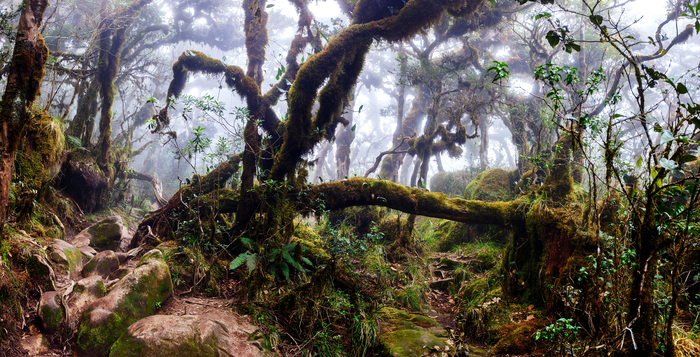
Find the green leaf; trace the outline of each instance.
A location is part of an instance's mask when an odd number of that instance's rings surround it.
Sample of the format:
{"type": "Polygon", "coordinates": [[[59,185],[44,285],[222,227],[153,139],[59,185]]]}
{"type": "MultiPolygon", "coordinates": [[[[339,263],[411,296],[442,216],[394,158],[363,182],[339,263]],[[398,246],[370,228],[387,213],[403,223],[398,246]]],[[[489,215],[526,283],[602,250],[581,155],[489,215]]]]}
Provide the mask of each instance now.
{"type": "Polygon", "coordinates": [[[552,30],[547,33],[545,37],[550,45],[551,47],[555,47],[559,44],[560,40],[560,38],[558,34],[554,31],[552,30]]]}
{"type": "Polygon", "coordinates": [[[269,4],[265,7],[267,8],[271,8],[275,6],[274,4],[269,4]]]}
{"type": "Polygon", "coordinates": [[[674,140],[675,138],[671,132],[667,129],[665,130],[663,130],[661,136],[660,141],[660,145],[663,145],[674,140]]]}
{"type": "Polygon", "coordinates": [[[255,253],[251,254],[249,254],[246,258],[246,264],[249,272],[251,272],[254,270],[257,263],[257,259],[258,255],[255,253]]]}
{"type": "Polygon", "coordinates": [[[642,166],[642,158],[643,157],[639,156],[636,163],[637,168],[641,168],[642,166]]]}
{"type": "Polygon", "coordinates": [[[284,253],[283,251],[283,259],[290,265],[298,270],[303,272],[304,270],[302,266],[297,262],[285,251],[284,253]]]}
{"type": "Polygon", "coordinates": [[[301,260],[306,264],[309,266],[313,267],[313,263],[307,258],[306,257],[302,257],[301,260]]]}
{"type": "Polygon", "coordinates": [[[280,265],[280,269],[286,280],[289,280],[289,269],[288,265],[284,262],[283,261],[280,265]]]}
{"type": "Polygon", "coordinates": [[[677,93],[683,95],[681,94],[686,94],[688,93],[688,89],[686,87],[683,83],[678,83],[676,87],[677,93]]]}
{"type": "Polygon", "coordinates": [[[353,131],[353,133],[356,129],[356,124],[355,124],[351,127],[351,131],[353,131]]]}
{"type": "Polygon", "coordinates": [[[242,237],[241,236],[240,240],[242,244],[249,246],[249,247],[253,245],[254,241],[248,238],[242,237]]]}
{"type": "Polygon", "coordinates": [[[360,114],[362,109],[363,109],[363,105],[361,105],[358,110],[358,114],[360,114]]]}
{"type": "Polygon", "coordinates": [[[321,36],[327,41],[325,42],[329,42],[329,41],[325,34],[324,34],[320,31],[318,31],[321,36]]]}
{"type": "Polygon", "coordinates": [[[678,167],[675,162],[666,158],[661,158],[659,161],[659,165],[664,168],[668,170],[673,170],[678,168],[678,167]]]}
{"type": "Polygon", "coordinates": [[[680,164],[682,164],[695,161],[697,160],[697,156],[688,154],[684,155],[682,155],[679,161],[680,164]]]}
{"type": "Polygon", "coordinates": [[[603,17],[600,15],[590,15],[589,18],[591,22],[595,25],[601,25],[603,21],[603,17]]]}
{"type": "Polygon", "coordinates": [[[246,259],[249,254],[249,252],[244,252],[239,255],[233,260],[231,262],[229,266],[229,270],[234,270],[241,266],[244,261],[246,261],[246,259]]]}

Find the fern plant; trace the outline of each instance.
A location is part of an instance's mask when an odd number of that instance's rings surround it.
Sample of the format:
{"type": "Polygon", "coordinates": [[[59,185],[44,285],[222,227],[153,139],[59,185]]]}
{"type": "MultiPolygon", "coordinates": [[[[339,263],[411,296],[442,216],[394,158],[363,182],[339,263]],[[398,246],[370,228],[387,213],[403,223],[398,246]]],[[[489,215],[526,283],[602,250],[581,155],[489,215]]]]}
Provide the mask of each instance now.
{"type": "Polygon", "coordinates": [[[258,244],[252,240],[246,237],[239,239],[249,250],[242,253],[232,260],[229,266],[229,270],[234,270],[240,267],[245,263],[250,274],[259,264],[264,269],[266,265],[269,272],[273,278],[279,279],[278,271],[280,272],[285,280],[289,281],[292,272],[295,270],[302,274],[306,274],[306,270],[301,263],[313,268],[312,262],[307,258],[302,255],[307,248],[296,243],[287,244],[279,248],[273,248],[269,250],[265,250],[258,244]]]}

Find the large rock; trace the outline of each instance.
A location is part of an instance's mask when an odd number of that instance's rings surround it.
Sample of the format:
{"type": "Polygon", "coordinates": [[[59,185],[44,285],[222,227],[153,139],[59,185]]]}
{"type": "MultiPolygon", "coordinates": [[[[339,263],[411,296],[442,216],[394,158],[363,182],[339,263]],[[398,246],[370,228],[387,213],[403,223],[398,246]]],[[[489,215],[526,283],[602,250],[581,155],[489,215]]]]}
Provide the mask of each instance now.
{"type": "Polygon", "coordinates": [[[60,292],[54,291],[42,293],[39,304],[38,315],[40,319],[43,330],[51,334],[60,331],[61,325],[65,315],[65,310],[62,305],[60,292]]]}
{"type": "Polygon", "coordinates": [[[448,332],[442,326],[432,319],[426,316],[410,314],[397,309],[385,307],[379,311],[382,318],[381,332],[379,338],[380,343],[390,356],[399,357],[416,357],[430,355],[440,356],[444,351],[451,349],[447,343],[448,332]]]}
{"type": "Polygon", "coordinates": [[[99,275],[105,278],[109,276],[115,270],[119,269],[120,261],[117,255],[112,250],[107,250],[98,253],[85,265],[82,271],[83,277],[89,277],[95,275],[99,275]]]}
{"type": "Polygon", "coordinates": [[[55,271],[60,275],[70,278],[77,278],[83,266],[82,254],[76,247],[65,241],[56,238],[52,244],[49,254],[49,258],[54,264],[55,271]]]}
{"type": "Polygon", "coordinates": [[[145,254],[139,262],[134,270],[119,281],[106,296],[96,301],[83,313],[79,327],[76,347],[78,352],[78,356],[100,357],[107,356],[112,345],[127,328],[131,324],[145,317],[152,315],[156,310],[156,306],[163,302],[172,294],[173,288],[170,273],[160,250],[154,249],[145,254]]]}
{"type": "Polygon", "coordinates": [[[105,296],[106,292],[106,289],[101,277],[98,274],[90,277],[79,280],[75,285],[72,292],[68,298],[67,303],[71,316],[72,316],[71,321],[78,321],[86,309],[94,302],[105,296]]]}
{"type": "Polygon", "coordinates": [[[131,325],[127,330],[114,344],[111,349],[110,357],[133,357],[140,356],[163,357],[210,356],[228,356],[249,357],[264,356],[263,352],[247,340],[257,330],[254,326],[233,314],[216,312],[197,316],[187,315],[183,316],[165,315],[156,315],[145,318],[131,325]]]}
{"type": "Polygon", "coordinates": [[[117,216],[110,216],[94,224],[81,232],[74,237],[71,243],[78,247],[88,245],[103,250],[108,250],[119,251],[121,243],[123,239],[128,239],[128,230],[122,221],[121,217],[117,216]]]}

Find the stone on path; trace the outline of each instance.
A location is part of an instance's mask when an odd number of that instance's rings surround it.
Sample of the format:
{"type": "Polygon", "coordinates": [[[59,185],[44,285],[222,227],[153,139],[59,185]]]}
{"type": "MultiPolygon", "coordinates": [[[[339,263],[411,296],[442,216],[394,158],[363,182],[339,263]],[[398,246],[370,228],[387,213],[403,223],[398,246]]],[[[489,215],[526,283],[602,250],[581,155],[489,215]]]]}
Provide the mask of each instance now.
{"type": "Polygon", "coordinates": [[[265,356],[258,346],[247,340],[258,329],[238,316],[231,313],[213,312],[199,316],[189,315],[180,316],[170,315],[154,315],[140,320],[130,326],[127,330],[114,344],[111,349],[110,357],[132,357],[139,356],[162,357],[199,356],[227,356],[250,357],[265,356]]]}
{"type": "Polygon", "coordinates": [[[76,348],[79,356],[106,357],[111,346],[131,324],[143,318],[154,314],[158,306],[172,294],[173,288],[170,273],[167,265],[160,250],[154,249],[145,254],[141,259],[134,270],[117,282],[108,294],[94,303],[83,313],[78,332],[76,348]]]}

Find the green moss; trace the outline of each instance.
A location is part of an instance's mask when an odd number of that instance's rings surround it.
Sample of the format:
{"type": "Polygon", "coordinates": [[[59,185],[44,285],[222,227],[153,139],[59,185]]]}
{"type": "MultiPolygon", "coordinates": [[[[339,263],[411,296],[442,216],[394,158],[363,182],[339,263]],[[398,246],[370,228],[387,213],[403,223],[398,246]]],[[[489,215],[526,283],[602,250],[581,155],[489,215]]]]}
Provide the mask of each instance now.
{"type": "Polygon", "coordinates": [[[514,191],[516,171],[507,171],[500,169],[491,169],[483,172],[477,175],[467,186],[464,191],[464,198],[471,200],[476,200],[492,202],[499,201],[511,201],[515,196],[514,191]]]}
{"type": "Polygon", "coordinates": [[[426,316],[415,314],[406,313],[405,311],[390,307],[383,307],[379,312],[382,319],[392,324],[399,324],[414,329],[418,327],[428,329],[437,327],[441,328],[441,325],[431,318],[426,316]]]}
{"type": "Polygon", "coordinates": [[[542,325],[541,321],[534,319],[536,320],[525,321],[513,326],[503,326],[507,329],[515,327],[511,332],[507,333],[490,349],[489,353],[492,355],[504,355],[508,354],[513,355],[519,355],[527,353],[531,353],[535,351],[537,347],[535,339],[535,334],[542,325]]]}
{"type": "MultiPolygon", "coordinates": [[[[54,332],[59,331],[61,327],[61,323],[65,315],[64,309],[59,302],[54,303],[60,308],[56,311],[52,311],[51,307],[47,305],[42,306],[42,321],[46,330],[50,332],[54,332]]],[[[60,295],[56,295],[53,300],[56,300],[60,295]]]]}
{"type": "MultiPolygon", "coordinates": [[[[167,278],[161,279],[153,273],[137,275],[139,268],[149,264],[161,264],[167,268],[161,252],[157,250],[150,250],[139,262],[135,270],[120,281],[115,289],[128,289],[120,302],[114,309],[101,319],[98,325],[92,326],[89,317],[93,311],[89,308],[85,313],[78,330],[77,345],[79,351],[105,357],[109,348],[122,334],[128,326],[140,319],[155,313],[157,303],[161,303],[172,294],[172,284],[169,273],[166,269],[167,278]]],[[[100,306],[99,301],[91,307],[100,306]]],[[[115,293],[114,289],[110,294],[115,293]]]]}
{"type": "Polygon", "coordinates": [[[90,227],[88,232],[93,235],[93,238],[91,244],[97,247],[115,250],[119,245],[119,241],[121,237],[121,226],[113,222],[103,222],[90,227]]]}
{"type": "Polygon", "coordinates": [[[387,333],[380,336],[380,341],[385,347],[389,354],[396,357],[413,357],[424,356],[427,352],[439,350],[443,352],[446,345],[443,340],[428,332],[423,330],[415,330],[407,329],[387,333]]]}
{"type": "Polygon", "coordinates": [[[430,190],[433,192],[440,192],[444,193],[449,197],[459,197],[463,195],[466,187],[475,177],[475,173],[470,170],[463,170],[465,171],[449,172],[439,172],[430,179],[430,190]]]}
{"type": "Polygon", "coordinates": [[[178,344],[167,347],[163,346],[152,346],[147,350],[145,344],[130,337],[125,334],[120,337],[111,348],[109,357],[141,357],[147,354],[153,356],[187,357],[191,356],[212,357],[220,357],[222,352],[216,344],[216,340],[210,341],[203,341],[193,338],[189,338],[185,340],[180,340],[178,344]]]}

